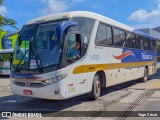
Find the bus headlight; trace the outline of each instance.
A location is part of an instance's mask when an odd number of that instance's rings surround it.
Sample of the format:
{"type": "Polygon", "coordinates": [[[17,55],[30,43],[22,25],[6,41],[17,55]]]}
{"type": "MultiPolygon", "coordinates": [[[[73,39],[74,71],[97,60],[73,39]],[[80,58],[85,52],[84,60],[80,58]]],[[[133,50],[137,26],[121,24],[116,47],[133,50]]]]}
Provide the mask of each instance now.
{"type": "Polygon", "coordinates": [[[61,80],[65,78],[66,76],[66,74],[62,74],[60,75],[59,75],[50,79],[48,79],[41,82],[43,82],[48,84],[52,84],[53,83],[61,80]]]}

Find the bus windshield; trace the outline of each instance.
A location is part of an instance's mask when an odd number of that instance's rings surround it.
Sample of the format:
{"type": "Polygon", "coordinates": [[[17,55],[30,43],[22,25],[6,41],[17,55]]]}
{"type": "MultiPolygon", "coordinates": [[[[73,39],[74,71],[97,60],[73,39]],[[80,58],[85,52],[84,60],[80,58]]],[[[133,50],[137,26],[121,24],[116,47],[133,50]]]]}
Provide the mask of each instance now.
{"type": "Polygon", "coordinates": [[[19,39],[17,41],[15,48],[13,59],[13,67],[14,67],[16,71],[20,69],[23,70],[31,70],[35,69],[44,68],[57,65],[61,62],[59,60],[61,53],[61,42],[60,40],[56,40],[56,31],[57,27],[60,22],[60,21],[56,22],[53,22],[51,23],[34,25],[26,26],[22,29],[19,39]]]}

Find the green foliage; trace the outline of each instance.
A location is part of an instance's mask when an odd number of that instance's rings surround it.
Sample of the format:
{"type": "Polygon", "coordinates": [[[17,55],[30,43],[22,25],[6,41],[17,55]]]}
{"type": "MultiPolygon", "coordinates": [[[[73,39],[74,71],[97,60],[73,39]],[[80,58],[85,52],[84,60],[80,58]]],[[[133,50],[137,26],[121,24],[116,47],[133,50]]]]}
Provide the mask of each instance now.
{"type": "MultiPolygon", "coordinates": [[[[1,43],[2,39],[2,37],[8,32],[4,32],[3,29],[4,26],[9,26],[13,28],[17,29],[16,26],[17,22],[16,21],[12,19],[6,18],[4,16],[0,15],[0,49],[4,49],[2,47],[2,41],[1,43]]],[[[9,38],[10,39],[12,40],[12,48],[14,48],[15,43],[17,39],[18,35],[14,35],[9,38]]],[[[4,1],[5,0],[0,0],[0,5],[2,5],[4,1]]]]}
{"type": "Polygon", "coordinates": [[[0,4],[4,3],[3,2],[3,0],[0,0],[0,4]]]}
{"type": "Polygon", "coordinates": [[[0,56],[0,61],[10,61],[11,55],[12,54],[6,53],[7,54],[1,53],[0,56]]]}
{"type": "Polygon", "coordinates": [[[6,18],[1,15],[0,16],[0,29],[2,30],[4,26],[10,26],[16,29],[17,29],[16,26],[17,22],[15,20],[6,18]]]}
{"type": "MultiPolygon", "coordinates": [[[[10,26],[16,29],[17,29],[16,26],[17,22],[16,21],[12,19],[6,18],[4,16],[0,15],[0,30],[2,30],[4,26],[10,26]]],[[[3,0],[0,0],[0,5],[3,4],[3,0]]]]}

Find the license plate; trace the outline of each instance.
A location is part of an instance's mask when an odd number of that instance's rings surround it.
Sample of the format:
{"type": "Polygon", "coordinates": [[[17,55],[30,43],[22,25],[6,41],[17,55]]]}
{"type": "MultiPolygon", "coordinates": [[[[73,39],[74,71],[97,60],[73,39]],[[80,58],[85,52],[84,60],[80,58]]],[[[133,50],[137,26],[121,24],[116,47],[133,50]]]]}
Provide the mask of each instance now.
{"type": "Polygon", "coordinates": [[[23,94],[28,95],[32,95],[32,91],[30,90],[25,90],[24,89],[23,94]]]}

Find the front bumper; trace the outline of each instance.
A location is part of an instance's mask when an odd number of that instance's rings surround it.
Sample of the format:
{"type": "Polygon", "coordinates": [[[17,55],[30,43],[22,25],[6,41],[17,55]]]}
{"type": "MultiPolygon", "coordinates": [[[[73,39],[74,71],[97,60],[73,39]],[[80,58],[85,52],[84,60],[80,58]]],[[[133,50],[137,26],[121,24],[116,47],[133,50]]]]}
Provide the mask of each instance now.
{"type": "Polygon", "coordinates": [[[65,84],[64,80],[60,80],[62,81],[59,81],[55,83],[42,87],[31,87],[19,86],[17,85],[13,82],[11,82],[11,89],[13,94],[23,96],[38,98],[47,99],[57,100],[61,100],[66,99],[65,92],[65,86],[64,82],[65,84]],[[30,90],[32,91],[32,95],[26,95],[22,92],[25,90],[30,90]]]}

